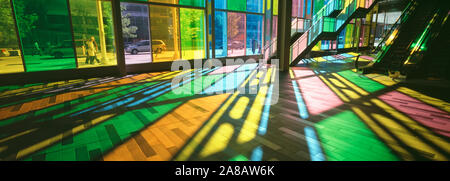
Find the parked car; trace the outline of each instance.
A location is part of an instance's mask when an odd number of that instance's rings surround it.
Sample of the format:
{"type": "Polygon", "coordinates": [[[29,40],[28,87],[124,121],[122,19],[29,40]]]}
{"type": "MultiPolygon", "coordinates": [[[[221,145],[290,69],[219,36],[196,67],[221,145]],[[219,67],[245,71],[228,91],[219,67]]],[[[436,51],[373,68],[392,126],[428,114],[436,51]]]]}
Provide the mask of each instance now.
{"type": "Polygon", "coordinates": [[[161,40],[152,40],[152,51],[155,53],[163,53],[161,52],[166,50],[166,44],[161,40]]]}
{"type": "MultiPolygon", "coordinates": [[[[74,50],[73,45],[71,40],[69,41],[65,41],[61,44],[55,46],[51,46],[50,45],[48,54],[51,56],[53,56],[56,58],[70,57],[74,57],[74,50]]],[[[78,57],[86,56],[85,49],[85,42],[88,40],[75,40],[76,49],[76,53],[78,57]]]]}
{"type": "Polygon", "coordinates": [[[128,53],[130,53],[134,55],[139,53],[140,52],[149,52],[151,51],[155,53],[161,53],[161,52],[166,50],[166,44],[161,40],[152,40],[152,44],[150,47],[150,40],[142,40],[134,44],[129,45],[125,50],[128,53]]]}
{"type": "Polygon", "coordinates": [[[10,56],[10,54],[8,50],[6,49],[0,49],[0,57],[5,56],[10,56]]]}

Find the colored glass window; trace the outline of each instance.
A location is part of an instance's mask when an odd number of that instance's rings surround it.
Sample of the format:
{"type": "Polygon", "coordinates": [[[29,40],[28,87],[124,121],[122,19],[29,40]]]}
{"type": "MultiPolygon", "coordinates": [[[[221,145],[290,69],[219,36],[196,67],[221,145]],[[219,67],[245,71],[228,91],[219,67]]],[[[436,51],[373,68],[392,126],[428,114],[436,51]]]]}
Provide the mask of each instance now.
{"type": "Polygon", "coordinates": [[[262,13],[263,11],[263,0],[247,0],[247,11],[249,12],[262,13]]]}
{"type": "Polygon", "coordinates": [[[278,15],[278,0],[273,0],[273,15],[276,16],[278,15]]]}
{"type": "Polygon", "coordinates": [[[67,69],[71,69],[76,68],[74,40],[72,38],[68,6],[67,1],[53,0],[13,0],[16,15],[16,19],[22,46],[25,65],[28,72],[67,69]]]}
{"type": "Polygon", "coordinates": [[[227,8],[228,10],[241,11],[246,11],[246,0],[228,0],[227,3],[227,8]]]}
{"type": "Polygon", "coordinates": [[[338,37],[338,47],[339,49],[344,48],[345,42],[346,28],[344,28],[340,33],[338,37]]]}
{"type": "Polygon", "coordinates": [[[161,42],[151,42],[149,27],[150,27],[149,20],[149,16],[148,5],[129,3],[121,3],[122,25],[122,29],[125,46],[125,58],[126,64],[133,64],[148,63],[152,62],[152,52],[161,53],[165,47],[161,42]],[[159,44],[152,49],[152,44],[159,44]]]}
{"type": "Polygon", "coordinates": [[[117,65],[114,40],[114,33],[112,15],[112,9],[111,2],[107,1],[89,0],[70,0],[70,11],[72,19],[73,31],[77,59],[79,68],[84,68],[100,66],[117,65]]]}
{"type": "Polygon", "coordinates": [[[226,57],[227,55],[227,13],[225,12],[219,11],[215,11],[215,53],[216,57],[226,57]]]}
{"type": "Polygon", "coordinates": [[[205,39],[204,35],[205,27],[204,12],[203,10],[182,8],[180,10],[180,17],[181,37],[181,41],[182,59],[186,60],[195,59],[201,59],[205,58],[206,51],[205,50],[205,39]]]}
{"type": "Polygon", "coordinates": [[[227,41],[228,45],[228,55],[229,57],[236,56],[244,56],[245,54],[245,38],[246,32],[245,27],[246,17],[244,13],[236,13],[228,12],[228,17],[227,19],[228,23],[228,27],[227,31],[228,39],[227,41]]]}
{"type": "Polygon", "coordinates": [[[263,16],[261,15],[247,14],[247,28],[246,26],[247,33],[246,40],[247,38],[246,45],[246,55],[254,55],[261,54],[262,42],[262,32],[261,32],[263,24],[263,16]]]}
{"type": "Polygon", "coordinates": [[[299,0],[292,0],[292,17],[299,17],[299,0]]]}
{"type": "Polygon", "coordinates": [[[182,5],[192,6],[201,7],[205,7],[205,0],[179,0],[179,4],[182,5]]]}
{"type": "Polygon", "coordinates": [[[12,14],[10,2],[9,0],[0,0],[0,13],[3,17],[0,23],[0,74],[8,73],[23,72],[24,70],[23,64],[18,42],[16,29],[15,28],[15,23],[12,14]]]}
{"type": "Polygon", "coordinates": [[[164,6],[152,5],[150,8],[150,18],[151,24],[150,26],[152,41],[157,41],[165,44],[166,49],[159,53],[153,53],[153,62],[162,62],[178,60],[181,58],[180,52],[179,19],[179,9],[177,8],[164,6]]]}
{"type": "Polygon", "coordinates": [[[215,2],[215,8],[218,9],[226,9],[227,3],[227,1],[225,0],[215,0],[214,4],[215,2]]]}
{"type": "MultiPolygon", "coordinates": [[[[177,4],[189,6],[204,7],[205,7],[205,0],[133,0],[131,1],[144,2],[154,2],[158,3],[173,4],[177,4]]],[[[128,0],[120,0],[123,2],[131,2],[128,0]]]]}

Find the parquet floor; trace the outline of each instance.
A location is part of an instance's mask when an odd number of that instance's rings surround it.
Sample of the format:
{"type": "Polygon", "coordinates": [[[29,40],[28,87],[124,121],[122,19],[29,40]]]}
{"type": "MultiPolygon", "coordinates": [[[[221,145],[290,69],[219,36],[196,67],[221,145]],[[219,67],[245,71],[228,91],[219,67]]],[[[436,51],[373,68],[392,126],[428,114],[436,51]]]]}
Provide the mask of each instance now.
{"type": "MultiPolygon", "coordinates": [[[[24,85],[0,86],[0,160],[66,160],[71,161],[100,160],[110,161],[211,160],[297,160],[301,161],[396,160],[450,160],[450,125],[449,84],[432,82],[425,84],[392,80],[387,76],[375,74],[362,75],[351,70],[357,53],[349,53],[339,55],[313,58],[303,60],[288,72],[278,72],[276,66],[251,64],[217,68],[213,69],[149,73],[119,77],[108,77],[24,85]]],[[[369,61],[373,59],[370,55],[360,56],[360,61],[369,61]]]]}

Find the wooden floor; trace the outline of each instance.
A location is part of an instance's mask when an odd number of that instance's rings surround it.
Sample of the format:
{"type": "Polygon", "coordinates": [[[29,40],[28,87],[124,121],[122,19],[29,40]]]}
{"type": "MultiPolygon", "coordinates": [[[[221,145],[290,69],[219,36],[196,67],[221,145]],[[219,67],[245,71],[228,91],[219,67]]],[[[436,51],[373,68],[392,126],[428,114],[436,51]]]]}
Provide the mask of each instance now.
{"type": "MultiPolygon", "coordinates": [[[[112,161],[119,160],[144,161],[177,160],[232,160],[236,161],[255,160],[342,161],[357,160],[450,160],[450,122],[449,85],[438,81],[404,81],[394,80],[384,75],[374,74],[362,75],[352,70],[356,53],[305,59],[287,72],[278,72],[277,67],[269,65],[246,64],[212,69],[149,73],[119,77],[108,77],[24,85],[0,86],[0,160],[67,160],[71,161],[98,160],[112,161]]],[[[360,61],[372,61],[372,55],[360,56],[360,61]]]]}

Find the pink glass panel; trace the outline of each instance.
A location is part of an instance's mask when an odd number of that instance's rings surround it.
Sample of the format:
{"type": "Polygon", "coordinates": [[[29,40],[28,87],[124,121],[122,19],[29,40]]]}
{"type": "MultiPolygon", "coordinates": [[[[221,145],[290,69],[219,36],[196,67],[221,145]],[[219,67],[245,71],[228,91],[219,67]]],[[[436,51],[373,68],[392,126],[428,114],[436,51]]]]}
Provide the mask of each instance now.
{"type": "Polygon", "coordinates": [[[228,45],[228,55],[229,57],[238,56],[243,56],[245,55],[246,37],[246,25],[245,27],[246,21],[246,17],[244,13],[238,13],[228,12],[228,17],[227,19],[228,23],[228,27],[227,32],[228,37],[227,41],[228,45]]]}

